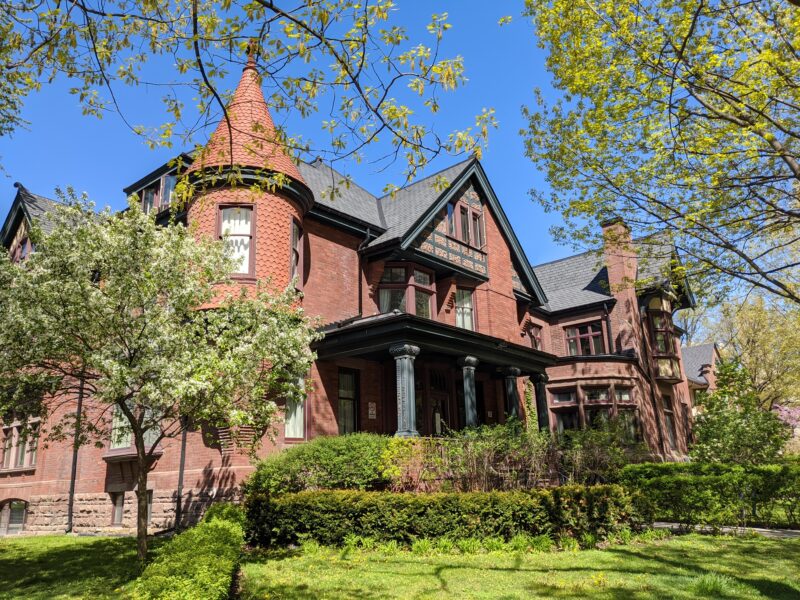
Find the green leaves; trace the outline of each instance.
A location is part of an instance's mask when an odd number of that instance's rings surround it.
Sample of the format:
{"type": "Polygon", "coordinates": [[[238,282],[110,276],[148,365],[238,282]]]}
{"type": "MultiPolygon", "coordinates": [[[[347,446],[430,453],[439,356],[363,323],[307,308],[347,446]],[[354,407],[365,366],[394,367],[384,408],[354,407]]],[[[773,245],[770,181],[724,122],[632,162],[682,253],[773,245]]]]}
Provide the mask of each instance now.
{"type": "MultiPolygon", "coordinates": [[[[317,337],[293,290],[273,290],[266,284],[248,292],[221,294],[218,283],[226,282],[234,264],[220,242],[195,237],[181,224],[160,227],[133,202],[123,214],[95,213],[92,205],[69,194],[69,202],[56,213],[51,234],[37,238],[36,251],[22,264],[0,261],[0,280],[6,283],[0,293],[0,390],[0,409],[46,417],[54,406],[52,399],[74,397],[81,378],[96,408],[126,406],[134,439],[143,439],[147,431],[160,430],[165,437],[178,434],[182,427],[181,416],[210,425],[232,427],[235,437],[240,427],[266,432],[278,418],[277,400],[304,400],[303,383],[314,357],[308,346],[317,337]],[[11,392],[36,386],[43,401],[32,404],[29,396],[11,392]]],[[[109,439],[111,410],[102,411],[91,420],[96,428],[86,432],[101,440],[109,439]]]]}
{"type": "Polygon", "coordinates": [[[546,174],[553,194],[534,196],[547,209],[562,212],[567,226],[556,234],[585,248],[601,241],[596,229],[585,227],[610,214],[624,216],[638,238],[666,231],[673,237],[697,286],[754,286],[795,302],[800,302],[797,186],[800,181],[798,146],[800,139],[800,89],[796,84],[800,69],[792,42],[800,33],[796,8],[779,1],[732,5],[719,0],[623,3],[600,0],[579,3],[554,0],[526,3],[526,14],[533,19],[541,46],[549,50],[547,65],[559,94],[554,101],[538,96],[536,105],[527,108],[526,153],[546,174]]]}

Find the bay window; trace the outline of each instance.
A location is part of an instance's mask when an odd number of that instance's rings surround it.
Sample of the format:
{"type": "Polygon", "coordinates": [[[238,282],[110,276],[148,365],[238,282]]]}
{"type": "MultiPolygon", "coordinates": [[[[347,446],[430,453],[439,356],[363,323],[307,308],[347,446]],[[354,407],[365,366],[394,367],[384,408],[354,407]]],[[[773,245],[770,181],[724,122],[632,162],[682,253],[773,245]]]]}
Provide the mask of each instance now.
{"type": "Polygon", "coordinates": [[[556,427],[559,434],[563,434],[567,430],[575,430],[580,429],[580,421],[578,409],[574,408],[575,409],[559,410],[556,414],[556,427]]]}
{"type": "Polygon", "coordinates": [[[672,322],[669,302],[665,299],[658,297],[649,300],[648,309],[652,338],[652,347],[657,377],[669,380],[678,380],[682,378],[677,355],[677,344],[672,322]]]}
{"type": "Polygon", "coordinates": [[[242,275],[253,275],[254,271],[253,219],[253,206],[229,206],[220,208],[220,218],[219,237],[224,240],[225,245],[236,264],[233,274],[242,275]]]}
{"type": "Polygon", "coordinates": [[[412,264],[405,265],[390,265],[385,267],[380,283],[379,294],[379,308],[382,313],[386,313],[396,310],[427,318],[433,318],[434,314],[433,300],[435,293],[435,283],[432,273],[412,264]]]}
{"type": "Polygon", "coordinates": [[[642,440],[640,423],[637,411],[635,407],[618,407],[617,412],[617,418],[623,434],[625,442],[630,444],[639,442],[642,440]]]}
{"type": "Polygon", "coordinates": [[[566,334],[568,353],[571,356],[601,355],[605,353],[603,339],[601,322],[599,322],[565,328],[566,334]]]}
{"type": "Polygon", "coordinates": [[[475,330],[474,308],[473,289],[457,288],[455,305],[456,311],[456,326],[470,330],[475,330]]]}
{"type": "Polygon", "coordinates": [[[569,389],[567,390],[559,390],[552,392],[553,401],[557,403],[573,403],[577,402],[577,391],[574,389],[569,389]]]}

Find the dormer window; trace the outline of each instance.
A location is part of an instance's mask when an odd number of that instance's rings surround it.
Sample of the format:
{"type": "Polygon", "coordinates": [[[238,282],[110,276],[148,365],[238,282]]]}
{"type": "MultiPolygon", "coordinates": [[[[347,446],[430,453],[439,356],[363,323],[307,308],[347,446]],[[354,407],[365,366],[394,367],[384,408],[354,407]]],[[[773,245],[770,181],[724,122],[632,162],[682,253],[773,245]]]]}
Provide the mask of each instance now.
{"type": "Polygon", "coordinates": [[[142,195],[142,206],[144,214],[149,214],[155,208],[156,202],[156,196],[157,188],[153,186],[143,190],[142,195]]]}
{"type": "Polygon", "coordinates": [[[435,293],[435,282],[432,272],[412,264],[388,265],[384,268],[379,290],[379,308],[382,313],[386,313],[396,310],[427,318],[433,318],[433,300],[435,293]]]}

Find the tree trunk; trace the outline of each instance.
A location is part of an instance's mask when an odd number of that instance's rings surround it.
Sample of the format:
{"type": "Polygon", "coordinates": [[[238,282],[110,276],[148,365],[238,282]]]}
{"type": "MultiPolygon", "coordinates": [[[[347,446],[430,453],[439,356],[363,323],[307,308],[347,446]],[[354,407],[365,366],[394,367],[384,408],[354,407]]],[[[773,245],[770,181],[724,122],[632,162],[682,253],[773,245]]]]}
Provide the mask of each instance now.
{"type": "Polygon", "coordinates": [[[148,506],[148,492],[147,487],[148,469],[147,458],[140,456],[138,461],[137,486],[137,557],[141,569],[144,569],[147,557],[147,528],[148,506]]]}

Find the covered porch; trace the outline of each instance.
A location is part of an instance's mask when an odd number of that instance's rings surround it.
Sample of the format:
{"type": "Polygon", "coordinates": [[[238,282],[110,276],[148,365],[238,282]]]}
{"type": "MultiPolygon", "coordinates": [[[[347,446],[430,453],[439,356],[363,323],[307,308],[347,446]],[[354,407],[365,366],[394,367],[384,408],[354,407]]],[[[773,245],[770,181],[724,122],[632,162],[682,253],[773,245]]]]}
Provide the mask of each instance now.
{"type": "Polygon", "coordinates": [[[533,381],[540,428],[549,426],[545,387],[545,368],[555,361],[549,354],[489,336],[403,313],[390,313],[355,320],[330,327],[325,337],[316,347],[320,380],[340,433],[355,431],[371,431],[405,437],[442,435],[448,430],[484,424],[504,423],[508,416],[522,417],[524,412],[524,386],[526,377],[533,381]]]}

